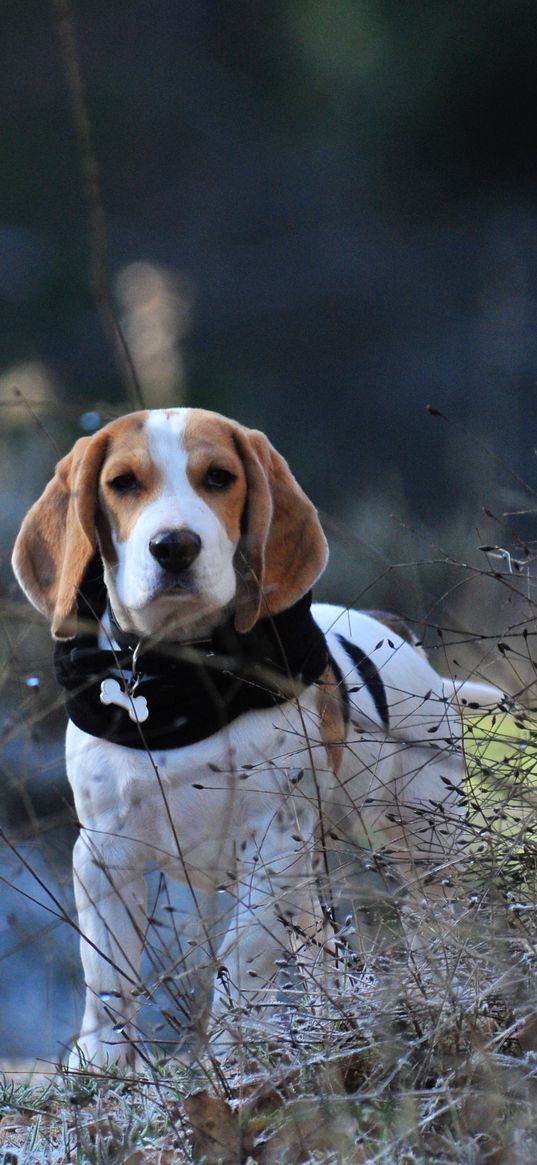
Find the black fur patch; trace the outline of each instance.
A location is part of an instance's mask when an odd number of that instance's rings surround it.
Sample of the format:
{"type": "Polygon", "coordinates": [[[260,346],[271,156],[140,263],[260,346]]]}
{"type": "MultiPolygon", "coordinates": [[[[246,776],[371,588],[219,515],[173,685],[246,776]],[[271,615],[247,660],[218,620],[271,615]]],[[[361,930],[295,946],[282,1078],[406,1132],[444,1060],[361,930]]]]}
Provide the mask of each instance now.
{"type": "Polygon", "coordinates": [[[385,687],[378,670],[367,655],[355,644],[338,633],[337,638],[344,650],[356,667],[364,684],[367,688],[373,700],[380,718],[387,730],[389,726],[389,713],[385,687]]]}

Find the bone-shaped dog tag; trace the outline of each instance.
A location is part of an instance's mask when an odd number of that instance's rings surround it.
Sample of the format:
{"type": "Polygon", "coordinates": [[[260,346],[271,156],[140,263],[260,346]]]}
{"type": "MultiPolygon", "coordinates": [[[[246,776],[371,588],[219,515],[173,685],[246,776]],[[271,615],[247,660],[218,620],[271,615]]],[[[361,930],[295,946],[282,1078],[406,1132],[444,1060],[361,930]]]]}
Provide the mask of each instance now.
{"type": "Polygon", "coordinates": [[[144,696],[138,696],[130,695],[122,689],[118,681],[113,678],[107,678],[101,683],[100,696],[100,700],[102,704],[107,705],[113,704],[126,710],[132,721],[142,723],[148,718],[149,714],[147,702],[144,696]]]}

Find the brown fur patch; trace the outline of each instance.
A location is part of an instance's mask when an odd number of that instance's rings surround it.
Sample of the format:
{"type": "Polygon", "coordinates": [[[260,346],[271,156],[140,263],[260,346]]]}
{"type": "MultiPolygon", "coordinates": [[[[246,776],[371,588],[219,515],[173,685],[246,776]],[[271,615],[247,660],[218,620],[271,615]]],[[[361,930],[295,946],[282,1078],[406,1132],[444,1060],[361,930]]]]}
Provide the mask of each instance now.
{"type": "MultiPolygon", "coordinates": [[[[133,414],[112,423],[109,427],[106,456],[101,469],[99,488],[99,510],[122,543],[127,540],[141,511],[158,496],[161,486],[160,474],[150,455],[143,422],[148,414],[133,414]],[[138,492],[123,494],[116,492],[111,484],[115,478],[132,472],[139,484],[138,492]]],[[[106,537],[106,527],[100,522],[100,531],[103,541],[103,551],[106,557],[111,553],[111,539],[106,537]]]]}
{"type": "Polygon", "coordinates": [[[193,408],[188,415],[183,438],[183,446],[188,455],[187,476],[191,485],[213,511],[225,527],[230,541],[237,542],[240,535],[241,521],[247,494],[246,477],[242,461],[237,452],[233,436],[234,427],[233,423],[209,411],[193,408]],[[208,486],[206,481],[208,472],[212,469],[223,469],[233,474],[236,480],[227,487],[220,489],[208,486]]]}
{"type": "Polygon", "coordinates": [[[75,634],[77,592],[96,547],[97,500],[102,469],[112,448],[130,452],[147,414],[136,413],[113,422],[92,436],[80,438],[71,452],[57,464],[54,476],[25,518],[14,548],[13,566],[20,583],[35,607],[51,619],[53,632],[58,638],[69,638],[75,634]]]}
{"type": "Polygon", "coordinates": [[[372,618],[385,625],[388,629],[393,630],[401,639],[415,647],[418,640],[402,618],[402,617],[395,613],[381,610],[368,610],[365,613],[372,618]]]}
{"type": "Polygon", "coordinates": [[[320,723],[320,736],[326,749],[329,764],[336,775],[341,764],[346,733],[343,696],[340,684],[331,665],[328,663],[318,682],[318,707],[320,723]]]}
{"type": "Polygon", "coordinates": [[[240,529],[241,536],[237,558],[238,584],[235,621],[237,629],[242,632],[250,630],[258,618],[278,613],[294,604],[313,584],[326,564],[327,547],[315,508],[297,483],[284,459],[272,446],[264,434],[206,410],[191,409],[185,429],[184,446],[189,454],[188,476],[193,487],[200,493],[204,473],[210,464],[227,468],[238,475],[238,481],[229,490],[203,492],[204,500],[215,510],[234,541],[240,529]]]}

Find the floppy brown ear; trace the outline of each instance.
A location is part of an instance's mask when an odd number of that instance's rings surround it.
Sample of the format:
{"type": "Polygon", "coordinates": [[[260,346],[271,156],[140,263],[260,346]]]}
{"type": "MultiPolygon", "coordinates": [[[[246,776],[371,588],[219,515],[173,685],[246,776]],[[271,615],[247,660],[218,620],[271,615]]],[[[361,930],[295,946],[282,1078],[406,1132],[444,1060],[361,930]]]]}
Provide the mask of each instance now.
{"type": "Polygon", "coordinates": [[[71,639],[76,633],[77,592],[96,548],[95,518],[99,475],[106,447],[106,435],[104,430],[94,436],[80,438],[71,452],[58,463],[54,476],[25,518],[15,544],[12,560],[13,569],[18,581],[31,603],[50,620],[54,638],[71,639]]]}
{"type": "Polygon", "coordinates": [[[325,568],[328,557],[328,548],[316,510],[293,476],[286,462],[260,431],[236,427],[235,440],[245,468],[247,480],[247,496],[244,533],[239,550],[239,584],[237,597],[235,623],[238,631],[245,632],[251,629],[258,618],[276,614],[290,607],[308,591],[325,568]]]}

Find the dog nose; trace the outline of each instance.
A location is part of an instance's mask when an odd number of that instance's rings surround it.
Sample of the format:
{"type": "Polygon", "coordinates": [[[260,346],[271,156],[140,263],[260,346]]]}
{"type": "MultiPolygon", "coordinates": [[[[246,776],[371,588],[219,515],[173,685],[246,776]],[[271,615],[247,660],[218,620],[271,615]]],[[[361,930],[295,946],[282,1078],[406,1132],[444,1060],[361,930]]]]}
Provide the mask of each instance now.
{"type": "Polygon", "coordinates": [[[197,533],[188,529],[179,529],[160,533],[149,541],[149,551],[163,569],[171,573],[179,574],[188,569],[199,555],[201,548],[201,539],[197,533]]]}

